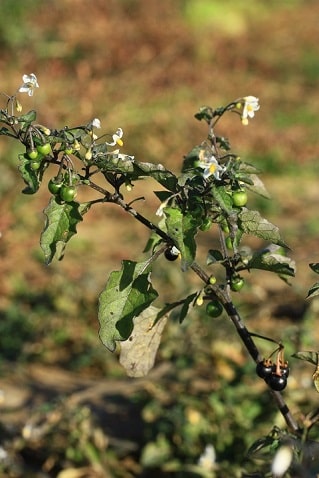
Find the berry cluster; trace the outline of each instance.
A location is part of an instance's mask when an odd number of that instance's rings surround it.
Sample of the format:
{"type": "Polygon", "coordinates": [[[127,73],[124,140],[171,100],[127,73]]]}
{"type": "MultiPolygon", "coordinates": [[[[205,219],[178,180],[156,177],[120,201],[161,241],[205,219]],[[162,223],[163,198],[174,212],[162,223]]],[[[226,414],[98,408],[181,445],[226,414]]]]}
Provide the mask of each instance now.
{"type": "Polygon", "coordinates": [[[275,391],[283,391],[287,384],[287,379],[289,375],[289,370],[288,363],[278,359],[277,363],[273,363],[270,359],[265,359],[257,363],[256,370],[257,375],[265,380],[268,385],[275,391]]]}

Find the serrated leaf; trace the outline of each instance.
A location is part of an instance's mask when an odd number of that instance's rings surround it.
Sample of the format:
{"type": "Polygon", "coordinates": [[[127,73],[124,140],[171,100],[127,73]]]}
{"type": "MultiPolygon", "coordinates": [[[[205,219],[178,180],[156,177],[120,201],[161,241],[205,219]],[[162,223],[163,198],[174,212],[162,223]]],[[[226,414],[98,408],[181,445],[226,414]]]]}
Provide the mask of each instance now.
{"type": "Polygon", "coordinates": [[[238,218],[238,226],[244,233],[253,235],[262,239],[270,242],[284,247],[288,247],[282,239],[281,239],[278,227],[274,225],[265,219],[260,215],[258,211],[253,211],[245,209],[239,213],[238,218]]]}
{"type": "Polygon", "coordinates": [[[76,235],[76,227],[78,223],[82,221],[82,216],[89,208],[88,202],[82,205],[76,202],[64,203],[58,203],[54,197],[52,197],[48,205],[43,211],[46,217],[45,227],[41,235],[40,244],[44,254],[46,264],[49,264],[54,258],[61,260],[63,257],[66,244],[75,233],[76,235]]]}
{"type": "Polygon", "coordinates": [[[150,281],[150,270],[148,261],[140,263],[126,260],[122,262],[122,269],[111,273],[105,288],[99,298],[99,306],[98,319],[100,323],[100,337],[103,343],[110,351],[114,351],[116,346],[116,341],[120,341],[127,340],[133,331],[133,318],[141,314],[158,296],[150,281]]]}
{"type": "Polygon", "coordinates": [[[176,246],[179,250],[181,254],[181,266],[183,271],[187,270],[195,260],[196,252],[196,243],[194,238],[197,232],[197,223],[190,214],[183,214],[179,208],[168,207],[164,209],[167,233],[173,240],[176,246]]]}
{"type": "Polygon", "coordinates": [[[39,178],[37,172],[31,168],[31,162],[29,159],[25,158],[23,154],[20,154],[19,157],[20,163],[18,168],[24,181],[27,186],[21,191],[25,194],[33,194],[37,192],[39,188],[40,184],[39,178]]]}
{"type": "Polygon", "coordinates": [[[319,352],[313,351],[301,351],[293,354],[292,353],[292,357],[296,358],[300,360],[306,361],[316,366],[318,366],[318,364],[319,352]]]}
{"type": "Polygon", "coordinates": [[[317,282],[309,289],[307,297],[306,297],[307,299],[312,298],[318,295],[319,295],[319,282],[317,282]]]}
{"type": "Polygon", "coordinates": [[[168,314],[164,315],[158,321],[158,314],[162,311],[154,306],[150,306],[139,315],[133,319],[134,326],[133,331],[127,340],[121,342],[120,347],[120,363],[124,368],[128,376],[133,377],[141,377],[146,376],[148,372],[152,369],[155,361],[157,351],[161,340],[162,334],[168,318],[168,314]]]}

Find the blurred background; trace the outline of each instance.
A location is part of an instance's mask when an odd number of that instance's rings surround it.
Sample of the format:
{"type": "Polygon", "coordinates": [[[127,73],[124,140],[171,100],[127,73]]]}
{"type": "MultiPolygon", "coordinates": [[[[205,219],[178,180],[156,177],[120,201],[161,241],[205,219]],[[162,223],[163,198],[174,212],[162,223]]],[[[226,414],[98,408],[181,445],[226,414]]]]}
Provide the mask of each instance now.
{"type": "MultiPolygon", "coordinates": [[[[290,255],[297,261],[297,274],[290,287],[270,274],[255,273],[247,276],[247,288],[235,298],[249,329],[285,342],[289,354],[302,349],[317,350],[316,303],[305,303],[307,292],[316,279],[307,264],[318,261],[318,165],[319,57],[318,2],[314,0],[249,0],[96,0],[92,3],[81,0],[0,0],[1,91],[12,95],[21,84],[22,74],[36,73],[40,87],[32,98],[23,96],[23,110],[37,109],[39,122],[51,128],[84,124],[98,117],[104,131],[112,133],[120,126],[124,131],[124,152],[135,156],[138,160],[160,162],[173,171],[179,172],[184,155],[206,137],[206,128],[193,117],[201,105],[219,107],[241,96],[254,95],[260,99],[261,109],[247,127],[242,126],[237,117],[229,114],[220,125],[219,134],[228,136],[235,152],[264,171],[262,178],[272,196],[272,201],[250,196],[249,201],[281,229],[283,238],[291,247],[290,255]]],[[[203,469],[193,469],[207,445],[214,445],[217,465],[209,476],[239,476],[241,470],[255,469],[252,459],[246,459],[247,448],[257,439],[269,432],[274,424],[283,425],[261,380],[256,378],[253,366],[224,316],[211,324],[205,320],[204,311],[195,312],[180,325],[172,318],[165,333],[155,369],[147,379],[127,379],[115,356],[104,349],[98,338],[97,298],[112,270],[120,268],[121,259],[140,259],[149,234],[114,206],[100,206],[88,214],[68,246],[64,260],[45,267],[38,240],[44,223],[42,211],[50,197],[45,185],[37,196],[22,196],[23,183],[17,172],[19,145],[0,136],[0,410],[0,476],[80,478],[86,477],[183,476],[205,476],[203,469]]],[[[286,398],[296,415],[309,411],[318,398],[311,381],[312,367],[294,362],[286,398]]],[[[193,277],[183,278],[177,266],[161,261],[154,276],[165,301],[174,301],[197,288],[193,277]]],[[[146,196],[150,220],[159,204],[151,189],[156,185],[144,183],[135,187],[130,197],[146,196]]],[[[213,236],[201,238],[204,251],[217,239],[213,236]]],[[[260,242],[250,240],[249,245],[260,248],[260,242]]]]}

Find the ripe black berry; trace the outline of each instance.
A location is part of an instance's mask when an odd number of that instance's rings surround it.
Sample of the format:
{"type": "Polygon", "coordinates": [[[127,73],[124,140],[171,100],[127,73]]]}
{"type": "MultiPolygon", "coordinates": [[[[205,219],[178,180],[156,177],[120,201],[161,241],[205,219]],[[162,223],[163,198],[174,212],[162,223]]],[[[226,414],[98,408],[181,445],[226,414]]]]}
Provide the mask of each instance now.
{"type": "Polygon", "coordinates": [[[273,374],[266,378],[267,385],[268,384],[273,390],[277,391],[281,391],[286,387],[287,383],[287,377],[285,376],[281,376],[274,374],[273,374]]]}
{"type": "Polygon", "coordinates": [[[273,365],[271,361],[272,360],[265,360],[265,359],[257,363],[256,368],[256,372],[258,376],[264,379],[270,376],[273,372],[273,365]]]}
{"type": "Polygon", "coordinates": [[[280,366],[281,377],[282,376],[283,376],[287,378],[288,378],[290,370],[288,366],[280,366]]]}
{"type": "Polygon", "coordinates": [[[166,249],[164,253],[166,259],[170,261],[175,261],[178,257],[180,253],[180,251],[174,246],[171,247],[166,249]]]}

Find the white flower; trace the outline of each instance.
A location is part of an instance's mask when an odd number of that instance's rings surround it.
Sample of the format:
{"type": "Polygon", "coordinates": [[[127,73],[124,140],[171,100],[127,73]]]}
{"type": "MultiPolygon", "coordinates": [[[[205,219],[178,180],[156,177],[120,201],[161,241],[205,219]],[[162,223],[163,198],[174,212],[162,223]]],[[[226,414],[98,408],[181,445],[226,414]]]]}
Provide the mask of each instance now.
{"type": "Polygon", "coordinates": [[[99,119],[98,118],[94,118],[91,124],[93,128],[94,127],[95,127],[99,129],[101,128],[101,123],[99,119]]]}
{"type": "Polygon", "coordinates": [[[205,449],[201,456],[200,456],[198,461],[198,465],[208,471],[212,471],[215,467],[216,457],[216,453],[213,445],[211,444],[207,444],[209,445],[206,445],[205,449]]]}
{"type": "Polygon", "coordinates": [[[291,447],[287,445],[283,445],[277,451],[273,460],[271,470],[274,478],[281,478],[286,472],[290,466],[292,461],[293,455],[293,451],[291,447]]]}
{"type": "Polygon", "coordinates": [[[24,93],[28,93],[29,96],[33,96],[33,95],[35,88],[39,88],[39,84],[38,84],[36,75],[32,73],[29,75],[24,74],[22,78],[23,79],[23,83],[19,89],[19,92],[24,93]]]}
{"type": "Polygon", "coordinates": [[[259,99],[254,96],[247,96],[243,98],[244,104],[243,108],[243,112],[241,116],[242,122],[242,124],[247,125],[248,123],[248,117],[253,118],[255,114],[255,111],[258,111],[260,107],[259,103],[259,99]]]}
{"type": "Polygon", "coordinates": [[[106,144],[110,146],[115,146],[117,143],[119,146],[123,146],[123,142],[121,138],[123,137],[123,130],[120,128],[118,128],[115,134],[112,135],[113,142],[106,142],[106,144]]]}
{"type": "Polygon", "coordinates": [[[203,177],[206,179],[212,175],[218,180],[220,180],[220,178],[221,174],[225,171],[225,167],[221,166],[213,155],[209,156],[211,157],[203,157],[205,158],[199,160],[198,163],[198,167],[204,169],[203,173],[203,177]]]}

